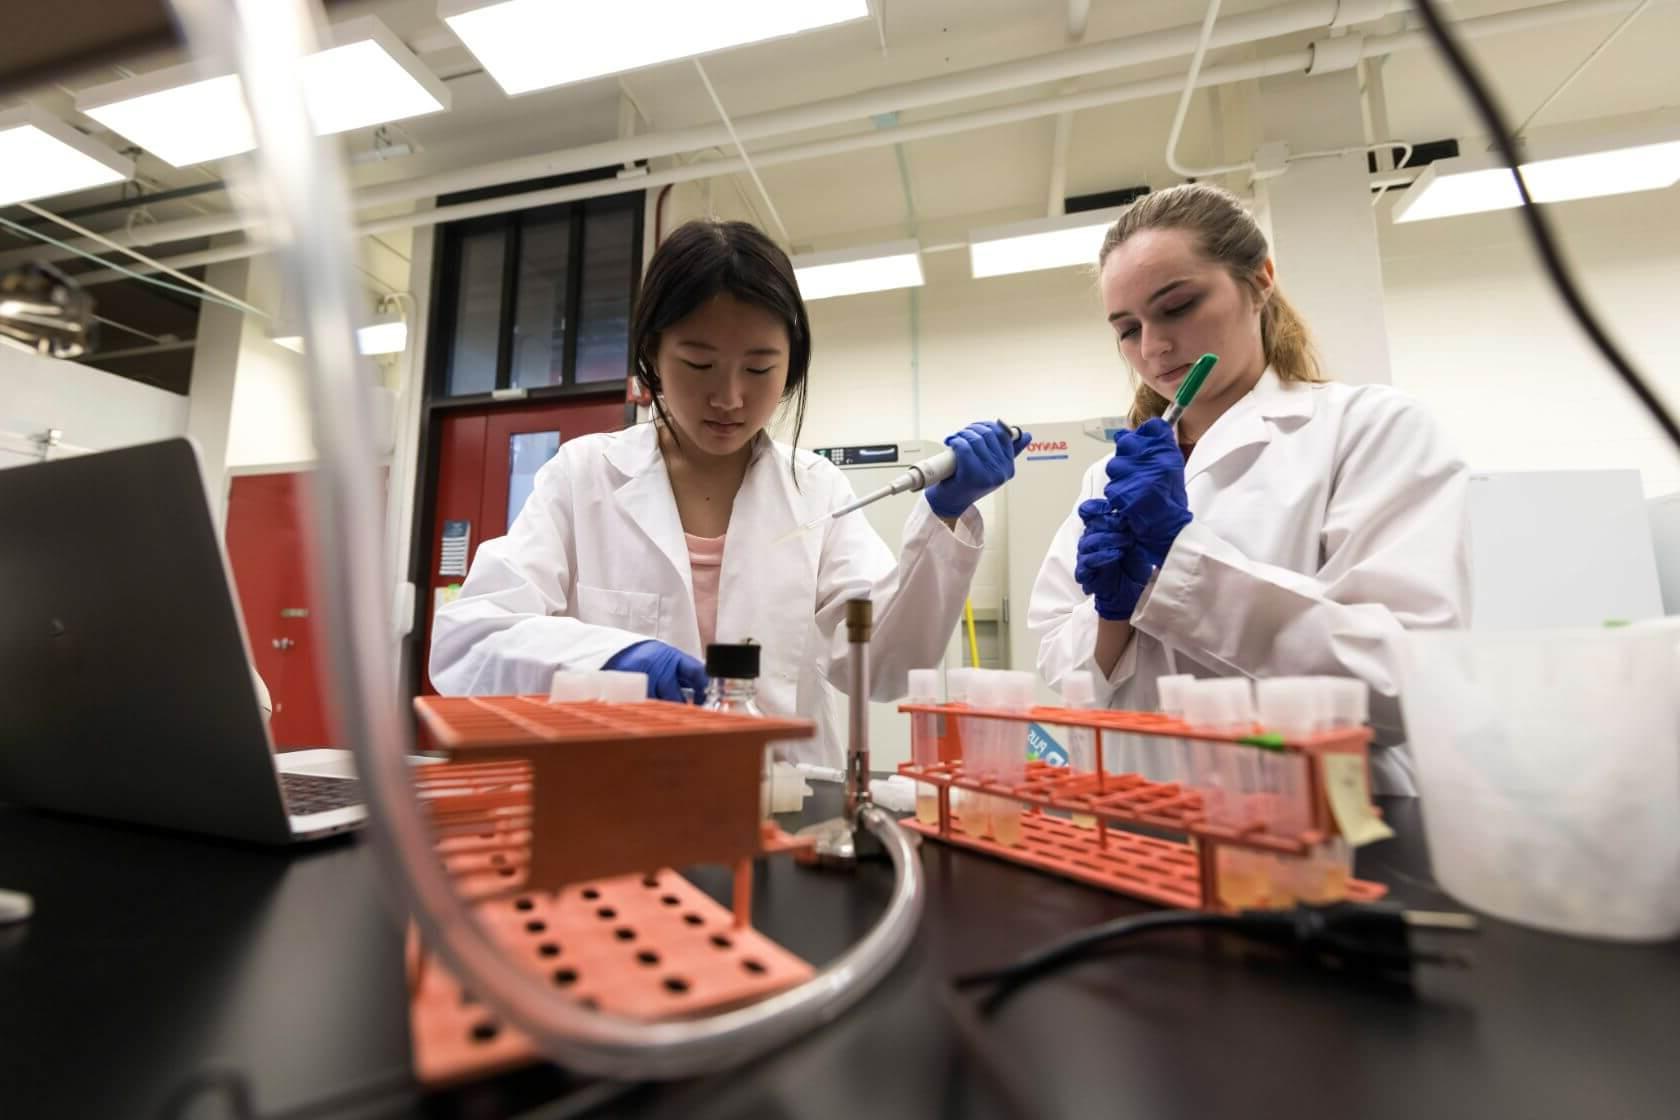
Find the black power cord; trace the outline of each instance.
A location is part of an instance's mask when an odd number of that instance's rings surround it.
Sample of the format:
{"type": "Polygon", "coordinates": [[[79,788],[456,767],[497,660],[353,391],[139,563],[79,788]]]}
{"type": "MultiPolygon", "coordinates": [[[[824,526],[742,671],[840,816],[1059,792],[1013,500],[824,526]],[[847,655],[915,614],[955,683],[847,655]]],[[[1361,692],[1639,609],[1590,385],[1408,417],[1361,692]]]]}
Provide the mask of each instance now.
{"type": "Polygon", "coordinates": [[[1512,170],[1521,200],[1520,213],[1549,280],[1586,336],[1659,425],[1676,448],[1680,450],[1680,424],[1612,340],[1586,302],[1562,256],[1548,219],[1532,198],[1520,169],[1521,157],[1507,120],[1488,86],[1440,14],[1436,0],[1415,0],[1415,5],[1436,47],[1473,105],[1485,128],[1490,132],[1504,161],[1512,170]]]}
{"type": "Polygon", "coordinates": [[[1414,930],[1473,932],[1476,920],[1463,914],[1410,911],[1391,903],[1363,904],[1342,902],[1323,905],[1301,905],[1287,910],[1247,910],[1233,915],[1194,910],[1163,911],[1115,920],[1070,935],[1026,956],[1008,966],[962,976],[953,983],[959,988],[994,986],[980,1004],[982,1014],[991,1015],[1016,991],[1121,940],[1154,930],[1192,928],[1223,930],[1250,941],[1287,950],[1307,962],[1336,972],[1396,984],[1409,984],[1414,964],[1468,966],[1465,956],[1415,947],[1410,937],[1414,930]]]}

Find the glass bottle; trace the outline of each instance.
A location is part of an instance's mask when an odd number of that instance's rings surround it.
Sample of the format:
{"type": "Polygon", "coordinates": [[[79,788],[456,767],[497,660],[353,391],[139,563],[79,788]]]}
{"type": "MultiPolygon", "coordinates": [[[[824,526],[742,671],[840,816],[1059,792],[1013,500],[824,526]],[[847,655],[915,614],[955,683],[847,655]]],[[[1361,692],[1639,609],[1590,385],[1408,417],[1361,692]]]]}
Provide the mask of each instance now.
{"type": "MultiPolygon", "coordinates": [[[[738,644],[714,643],[706,647],[705,667],[709,680],[703,708],[746,716],[761,717],[765,714],[756,702],[756,686],[759,673],[761,646],[748,642],[738,644]]],[[[774,749],[766,746],[761,769],[760,801],[761,817],[769,818],[771,801],[771,784],[773,777],[774,749]]]]}

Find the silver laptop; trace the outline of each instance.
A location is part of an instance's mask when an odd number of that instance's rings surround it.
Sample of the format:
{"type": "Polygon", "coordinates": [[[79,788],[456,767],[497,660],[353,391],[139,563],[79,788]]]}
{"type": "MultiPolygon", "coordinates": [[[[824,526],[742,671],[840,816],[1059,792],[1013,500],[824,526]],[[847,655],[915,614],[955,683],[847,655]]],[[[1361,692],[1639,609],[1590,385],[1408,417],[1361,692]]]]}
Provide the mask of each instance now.
{"type": "Polygon", "coordinates": [[[318,838],[358,827],[366,819],[348,752],[323,749],[275,754],[257,701],[246,637],[195,449],[187,439],[172,440],[0,471],[0,802],[275,844],[318,838]]]}

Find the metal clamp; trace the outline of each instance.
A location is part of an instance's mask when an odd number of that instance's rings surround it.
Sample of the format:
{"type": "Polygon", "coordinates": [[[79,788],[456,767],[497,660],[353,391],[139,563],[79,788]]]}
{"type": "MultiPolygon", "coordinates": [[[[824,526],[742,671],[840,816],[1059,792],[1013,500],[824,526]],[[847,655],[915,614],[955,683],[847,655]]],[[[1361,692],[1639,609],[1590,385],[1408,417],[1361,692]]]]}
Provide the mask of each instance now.
{"type": "Polygon", "coordinates": [[[1363,56],[1364,36],[1356,33],[1315,40],[1309,46],[1311,58],[1305,74],[1312,76],[1352,69],[1358,64],[1363,56]]]}

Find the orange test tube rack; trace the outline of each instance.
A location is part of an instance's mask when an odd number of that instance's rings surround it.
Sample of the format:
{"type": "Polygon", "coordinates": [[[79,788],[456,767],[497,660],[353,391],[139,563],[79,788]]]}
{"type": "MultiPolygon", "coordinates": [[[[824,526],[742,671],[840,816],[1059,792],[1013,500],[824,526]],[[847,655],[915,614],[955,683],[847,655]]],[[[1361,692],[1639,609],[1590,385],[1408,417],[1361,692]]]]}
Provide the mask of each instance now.
{"type": "MultiPolygon", "coordinates": [[[[757,856],[795,850],[799,842],[759,817],[759,781],[763,752],[769,742],[810,737],[809,721],[745,717],[659,701],[550,703],[543,697],[426,697],[414,701],[423,736],[447,761],[413,767],[414,788],[433,827],[437,856],[484,931],[532,974],[532,983],[550,986],[589,1009],[645,1021],[687,1017],[740,1005],[797,985],[814,974],[810,965],[751,928],[751,863],[757,856]],[[717,863],[733,869],[732,906],[721,906],[670,868],[717,863]]],[[[531,1063],[540,1057],[529,1039],[494,1017],[427,952],[411,926],[406,955],[415,1074],[426,1085],[451,1084],[531,1063]]]]}
{"type": "MultiPolygon", "coordinates": [[[[906,819],[900,824],[932,838],[1164,906],[1216,910],[1236,909],[1220,886],[1221,850],[1305,860],[1316,847],[1340,835],[1323,774],[1323,759],[1330,755],[1356,755],[1368,770],[1369,729],[1362,727],[1340,729],[1301,739],[1273,737],[1266,748],[1242,742],[1264,734],[1260,728],[1229,732],[1202,730],[1162,714],[1040,707],[1024,712],[979,709],[958,705],[903,704],[900,712],[938,714],[944,726],[937,765],[900,764],[898,773],[938,787],[938,824],[906,819]],[[1106,772],[1099,738],[1095,770],[1083,771],[1032,760],[1021,783],[1007,786],[965,769],[961,748],[962,727],[976,720],[996,720],[1133,735],[1152,740],[1202,741],[1224,750],[1281,750],[1306,757],[1307,829],[1287,833],[1277,829],[1275,820],[1263,819],[1239,828],[1212,823],[1200,792],[1181,783],[1150,781],[1136,774],[1106,772]],[[1014,800],[1024,805],[1019,843],[1005,844],[956,826],[951,801],[953,788],[1014,800]],[[1095,827],[1081,828],[1059,813],[1090,815],[1095,827]]],[[[1373,901],[1387,893],[1383,885],[1349,878],[1304,901],[1373,901]]]]}

